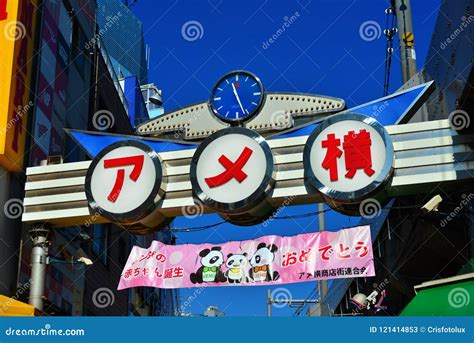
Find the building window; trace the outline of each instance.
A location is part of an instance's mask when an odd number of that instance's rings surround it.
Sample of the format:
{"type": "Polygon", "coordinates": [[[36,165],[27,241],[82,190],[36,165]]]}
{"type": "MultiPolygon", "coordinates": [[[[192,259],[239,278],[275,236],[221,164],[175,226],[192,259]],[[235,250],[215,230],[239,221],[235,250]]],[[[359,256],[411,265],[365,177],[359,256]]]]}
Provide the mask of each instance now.
{"type": "Polygon", "coordinates": [[[109,228],[108,224],[95,224],[93,227],[93,232],[92,251],[104,265],[107,265],[108,248],[109,228]]]}

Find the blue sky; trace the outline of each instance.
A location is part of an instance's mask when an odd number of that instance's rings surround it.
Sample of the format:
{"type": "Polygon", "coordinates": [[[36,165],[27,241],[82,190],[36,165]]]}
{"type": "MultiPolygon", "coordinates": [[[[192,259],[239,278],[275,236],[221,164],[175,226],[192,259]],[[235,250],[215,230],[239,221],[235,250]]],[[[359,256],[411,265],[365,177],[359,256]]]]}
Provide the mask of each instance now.
{"type": "MultiPolygon", "coordinates": [[[[230,70],[247,69],[259,75],[267,91],[287,91],[319,94],[343,98],[349,108],[383,96],[385,46],[386,42],[383,33],[389,1],[359,0],[236,1],[208,0],[197,1],[140,0],[131,8],[142,21],[146,42],[151,48],[149,82],[153,82],[162,90],[166,112],[209,98],[211,89],[218,78],[230,70]],[[182,34],[186,23],[198,28],[197,36],[182,34]],[[376,31],[374,36],[360,35],[361,25],[368,25],[376,31]],[[287,22],[283,34],[276,33],[287,22]],[[276,34],[278,38],[270,44],[269,39],[276,34]]],[[[178,244],[191,243],[221,243],[231,240],[246,240],[269,234],[290,235],[318,231],[317,216],[305,218],[273,221],[271,226],[239,227],[227,224],[201,231],[178,233],[178,244]]],[[[196,296],[185,311],[202,314],[207,305],[216,305],[228,315],[260,316],[266,314],[266,287],[208,287],[196,296]]],[[[418,69],[423,66],[430,42],[440,0],[428,1],[412,1],[415,42],[418,69]]],[[[195,219],[177,218],[172,225],[179,228],[200,226],[222,221],[217,215],[205,215],[195,219]]],[[[330,231],[359,222],[357,218],[344,217],[329,211],[325,223],[330,231]]],[[[284,285],[295,299],[306,299],[316,286],[316,282],[284,285]]],[[[390,93],[401,87],[401,77],[398,46],[394,43],[395,53],[392,64],[390,93]]],[[[279,215],[314,212],[318,209],[316,204],[287,208],[279,215]]],[[[295,310],[286,307],[273,309],[273,315],[291,316],[295,310]]],[[[180,296],[183,301],[194,293],[193,289],[183,289],[180,296]]]]}

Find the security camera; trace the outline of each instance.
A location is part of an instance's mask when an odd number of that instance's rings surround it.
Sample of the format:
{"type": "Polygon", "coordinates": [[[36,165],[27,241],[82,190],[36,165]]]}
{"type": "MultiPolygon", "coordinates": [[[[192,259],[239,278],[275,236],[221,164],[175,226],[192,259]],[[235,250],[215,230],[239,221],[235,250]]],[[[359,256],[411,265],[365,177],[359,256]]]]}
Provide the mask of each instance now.
{"type": "Polygon", "coordinates": [[[424,213],[428,213],[434,211],[438,211],[438,207],[439,205],[442,201],[443,200],[441,196],[438,194],[429,200],[426,204],[421,207],[421,209],[423,212],[424,213]]]}

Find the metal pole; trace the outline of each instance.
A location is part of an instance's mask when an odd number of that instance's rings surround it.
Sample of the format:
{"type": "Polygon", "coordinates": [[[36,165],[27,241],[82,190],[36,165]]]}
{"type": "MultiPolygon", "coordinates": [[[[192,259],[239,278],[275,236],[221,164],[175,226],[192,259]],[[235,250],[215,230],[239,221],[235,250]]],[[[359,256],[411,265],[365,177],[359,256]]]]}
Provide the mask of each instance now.
{"type": "Polygon", "coordinates": [[[33,246],[31,254],[31,279],[29,303],[39,310],[43,310],[43,297],[45,285],[45,278],[47,262],[48,250],[49,240],[48,242],[49,228],[44,225],[46,224],[36,224],[30,231],[30,235],[33,242],[33,246]]]}
{"type": "Polygon", "coordinates": [[[270,289],[267,289],[267,317],[271,317],[272,306],[271,295],[270,289]]]}
{"type": "MultiPolygon", "coordinates": [[[[327,293],[327,280],[320,280],[318,283],[318,287],[320,299],[320,307],[325,306],[327,293]]],[[[325,222],[324,203],[318,203],[318,213],[319,231],[324,233],[325,229],[325,222]]]]}
{"type": "Polygon", "coordinates": [[[398,32],[402,78],[404,84],[416,73],[416,57],[414,45],[414,37],[412,20],[410,0],[391,0],[392,6],[394,7],[397,18],[398,32]]]}

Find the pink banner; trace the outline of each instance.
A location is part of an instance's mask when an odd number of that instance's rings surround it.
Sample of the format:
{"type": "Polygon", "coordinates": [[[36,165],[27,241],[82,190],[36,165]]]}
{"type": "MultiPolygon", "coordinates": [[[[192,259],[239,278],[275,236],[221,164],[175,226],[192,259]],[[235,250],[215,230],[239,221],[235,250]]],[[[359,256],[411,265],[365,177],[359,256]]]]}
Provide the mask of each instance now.
{"type": "Polygon", "coordinates": [[[161,288],[181,288],[207,286],[246,286],[293,283],[327,279],[374,276],[373,253],[369,226],[362,226],[333,232],[311,233],[289,237],[267,236],[247,241],[233,241],[218,245],[208,244],[193,245],[189,244],[172,246],[154,240],[148,249],[134,246],[122,274],[118,289],[141,286],[147,286],[161,288]]]}

